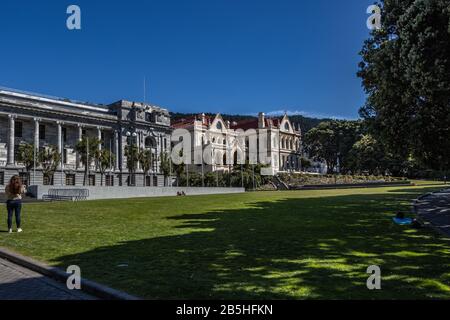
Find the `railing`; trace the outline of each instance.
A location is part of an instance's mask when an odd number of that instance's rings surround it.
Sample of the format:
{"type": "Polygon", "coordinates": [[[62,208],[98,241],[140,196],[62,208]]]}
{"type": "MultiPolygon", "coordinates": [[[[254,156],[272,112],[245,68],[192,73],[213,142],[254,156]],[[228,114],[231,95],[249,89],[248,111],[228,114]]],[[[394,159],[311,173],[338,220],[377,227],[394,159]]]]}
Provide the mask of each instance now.
{"type": "Polygon", "coordinates": [[[87,189],[49,189],[48,194],[43,196],[43,199],[49,201],[61,201],[68,200],[73,201],[86,200],[89,196],[89,190],[87,189]]]}

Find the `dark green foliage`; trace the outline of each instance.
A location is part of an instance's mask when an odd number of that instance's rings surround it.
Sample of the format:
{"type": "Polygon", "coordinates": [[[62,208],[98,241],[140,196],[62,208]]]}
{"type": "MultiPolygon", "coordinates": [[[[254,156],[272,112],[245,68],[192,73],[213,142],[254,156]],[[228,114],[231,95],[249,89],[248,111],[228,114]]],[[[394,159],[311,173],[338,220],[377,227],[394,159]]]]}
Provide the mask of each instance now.
{"type": "Polygon", "coordinates": [[[53,146],[49,146],[44,148],[40,151],[38,155],[39,161],[42,167],[43,175],[48,178],[51,178],[56,170],[61,161],[61,156],[57,149],[57,147],[53,146]]]}
{"type": "Polygon", "coordinates": [[[322,122],[316,127],[310,130],[304,137],[305,149],[308,152],[309,156],[318,161],[325,161],[328,167],[328,173],[332,173],[336,171],[339,163],[340,172],[347,172],[350,168],[350,164],[349,153],[355,142],[359,139],[361,132],[361,122],[357,121],[345,121],[331,120],[333,121],[322,122]]]}
{"type": "Polygon", "coordinates": [[[376,139],[383,142],[389,152],[393,153],[399,162],[407,161],[412,157],[421,166],[436,170],[450,169],[450,30],[449,26],[450,12],[449,0],[404,0],[400,1],[386,0],[382,2],[383,8],[382,30],[373,32],[371,38],[366,41],[361,52],[362,60],[358,75],[362,78],[364,87],[368,96],[367,102],[360,112],[361,116],[365,118],[376,139]]]}
{"type": "Polygon", "coordinates": [[[85,136],[76,144],[75,148],[76,152],[80,155],[80,162],[85,166],[84,180],[83,185],[87,185],[88,176],[90,168],[90,166],[94,160],[96,160],[98,156],[99,146],[101,142],[100,140],[94,137],[89,137],[85,136]]]}

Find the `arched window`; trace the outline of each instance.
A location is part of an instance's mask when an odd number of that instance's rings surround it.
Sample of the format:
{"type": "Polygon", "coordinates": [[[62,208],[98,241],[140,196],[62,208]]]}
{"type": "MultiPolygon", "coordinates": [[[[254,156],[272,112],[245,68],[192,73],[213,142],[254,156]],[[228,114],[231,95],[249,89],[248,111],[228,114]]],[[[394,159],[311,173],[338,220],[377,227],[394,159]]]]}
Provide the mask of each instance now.
{"type": "Polygon", "coordinates": [[[216,125],[216,127],[218,130],[222,130],[223,127],[221,121],[218,121],[216,125]]]}
{"type": "Polygon", "coordinates": [[[290,127],[288,122],[286,122],[285,125],[285,130],[288,131],[290,130],[290,127]]]}
{"type": "Polygon", "coordinates": [[[156,148],[157,146],[157,142],[155,138],[150,136],[145,138],[145,148],[156,148]]]}

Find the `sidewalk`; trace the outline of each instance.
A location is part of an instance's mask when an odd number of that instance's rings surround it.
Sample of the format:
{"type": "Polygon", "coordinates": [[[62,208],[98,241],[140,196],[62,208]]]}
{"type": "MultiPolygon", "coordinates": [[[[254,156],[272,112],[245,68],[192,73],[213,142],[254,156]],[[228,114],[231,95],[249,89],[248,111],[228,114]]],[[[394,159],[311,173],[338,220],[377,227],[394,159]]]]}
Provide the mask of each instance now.
{"type": "Polygon", "coordinates": [[[417,215],[419,219],[425,222],[430,224],[431,226],[447,236],[450,237],[450,189],[449,189],[427,195],[426,195],[421,198],[414,204],[417,215]]]}
{"type": "Polygon", "coordinates": [[[75,290],[69,290],[62,284],[40,274],[19,266],[6,260],[0,258],[0,300],[95,300],[96,298],[75,290]]]}

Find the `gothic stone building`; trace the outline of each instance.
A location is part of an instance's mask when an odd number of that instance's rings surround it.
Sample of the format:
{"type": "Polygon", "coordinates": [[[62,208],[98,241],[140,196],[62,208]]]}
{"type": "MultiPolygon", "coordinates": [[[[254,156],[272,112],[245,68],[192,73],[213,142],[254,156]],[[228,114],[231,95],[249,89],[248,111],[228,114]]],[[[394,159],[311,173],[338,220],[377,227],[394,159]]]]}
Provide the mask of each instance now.
{"type": "MultiPolygon", "coordinates": [[[[194,159],[194,152],[197,147],[201,149],[208,145],[212,146],[213,157],[214,161],[212,165],[202,167],[206,171],[226,171],[231,169],[226,160],[227,156],[232,157],[231,162],[236,164],[240,152],[244,152],[248,161],[250,151],[248,138],[246,138],[245,147],[238,137],[238,130],[246,132],[253,130],[258,138],[261,131],[265,130],[267,137],[267,158],[270,159],[270,174],[275,175],[281,172],[302,172],[301,164],[302,150],[301,139],[302,139],[300,127],[292,123],[287,115],[280,119],[266,117],[264,113],[259,113],[258,118],[231,123],[228,121],[224,121],[219,113],[214,117],[205,116],[205,114],[181,119],[172,125],[177,129],[184,129],[190,132],[192,139],[191,143],[192,153],[191,159],[194,159]]],[[[200,170],[198,165],[191,166],[191,170],[199,171],[200,170]]]]}
{"type": "MultiPolygon", "coordinates": [[[[69,100],[26,93],[8,89],[0,89],[0,185],[5,185],[12,175],[19,174],[26,181],[27,175],[24,166],[16,161],[19,145],[25,143],[35,144],[40,149],[54,145],[62,156],[62,160],[52,177],[44,177],[41,167],[33,169],[27,184],[44,184],[81,186],[84,182],[84,168],[75,150],[75,145],[85,136],[96,137],[102,141],[100,148],[106,148],[115,155],[115,160],[106,174],[104,184],[118,186],[124,185],[151,186],[165,184],[160,171],[159,155],[163,152],[170,152],[170,139],[171,129],[169,112],[165,109],[147,104],[121,100],[110,105],[96,105],[69,101],[69,100]],[[145,177],[139,165],[135,175],[128,175],[125,153],[125,146],[133,144],[142,149],[148,149],[155,155],[151,173],[145,177]]],[[[88,185],[100,185],[100,175],[93,162],[90,167],[88,181],[88,185]]]]}

